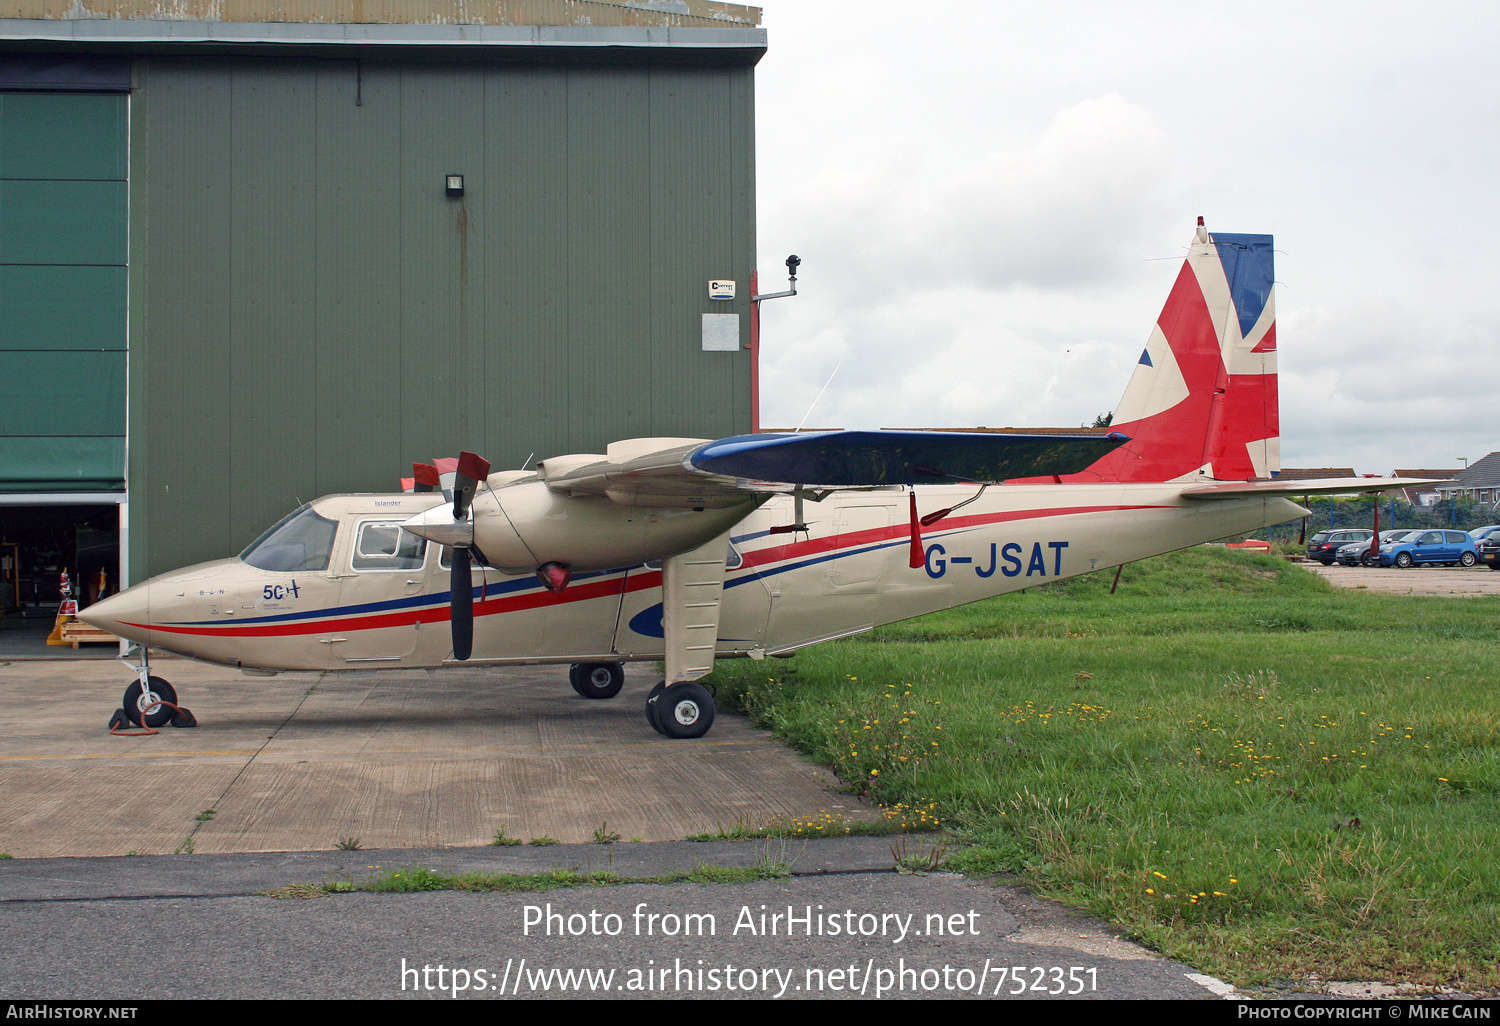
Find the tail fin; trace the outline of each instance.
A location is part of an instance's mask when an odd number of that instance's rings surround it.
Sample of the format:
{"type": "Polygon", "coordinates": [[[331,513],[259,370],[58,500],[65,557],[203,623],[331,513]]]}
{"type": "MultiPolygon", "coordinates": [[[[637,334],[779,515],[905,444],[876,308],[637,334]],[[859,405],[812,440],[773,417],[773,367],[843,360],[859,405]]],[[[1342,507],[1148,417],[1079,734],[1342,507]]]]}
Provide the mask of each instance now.
{"type": "Polygon", "coordinates": [[[1272,236],[1208,234],[1200,220],[1190,251],[1112,420],[1111,427],[1133,440],[1066,481],[1154,482],[1206,479],[1236,481],[1277,476],[1280,469],[1272,236]]]}

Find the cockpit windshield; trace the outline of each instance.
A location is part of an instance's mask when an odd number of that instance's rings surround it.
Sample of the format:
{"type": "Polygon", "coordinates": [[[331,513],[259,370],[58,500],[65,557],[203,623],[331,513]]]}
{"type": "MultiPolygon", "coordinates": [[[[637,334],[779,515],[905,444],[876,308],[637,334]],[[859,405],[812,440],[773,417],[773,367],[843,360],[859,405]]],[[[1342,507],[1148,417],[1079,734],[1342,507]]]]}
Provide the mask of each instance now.
{"type": "Polygon", "coordinates": [[[242,552],[239,558],[247,564],[263,570],[289,572],[324,571],[329,565],[337,523],[318,514],[308,505],[303,505],[264,533],[242,552]]]}

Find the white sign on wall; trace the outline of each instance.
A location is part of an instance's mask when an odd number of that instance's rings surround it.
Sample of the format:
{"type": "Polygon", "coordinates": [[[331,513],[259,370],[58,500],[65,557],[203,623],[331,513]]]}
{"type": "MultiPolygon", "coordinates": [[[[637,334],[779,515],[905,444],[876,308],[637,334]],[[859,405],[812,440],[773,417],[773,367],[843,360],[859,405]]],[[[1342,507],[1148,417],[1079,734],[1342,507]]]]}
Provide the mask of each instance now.
{"type": "Polygon", "coordinates": [[[741,348],[740,339],[740,314],[702,314],[702,351],[737,351],[741,348]]]}

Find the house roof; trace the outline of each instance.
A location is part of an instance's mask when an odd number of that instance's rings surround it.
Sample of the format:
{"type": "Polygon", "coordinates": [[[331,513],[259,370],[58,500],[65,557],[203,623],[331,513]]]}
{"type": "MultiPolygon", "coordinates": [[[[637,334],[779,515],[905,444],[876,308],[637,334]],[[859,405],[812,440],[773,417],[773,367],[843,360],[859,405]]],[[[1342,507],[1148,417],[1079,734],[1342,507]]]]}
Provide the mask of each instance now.
{"type": "Polygon", "coordinates": [[[1467,469],[1457,474],[1445,488],[1450,490],[1500,487],[1500,452],[1493,452],[1483,458],[1469,465],[1467,469]]]}
{"type": "MultiPolygon", "coordinates": [[[[1457,468],[1451,469],[1396,469],[1391,473],[1394,478],[1437,479],[1445,484],[1462,472],[1457,468]]],[[[1433,494],[1441,486],[1425,485],[1423,486],[1402,488],[1403,499],[1407,502],[1416,504],[1421,494],[1433,494]]]]}

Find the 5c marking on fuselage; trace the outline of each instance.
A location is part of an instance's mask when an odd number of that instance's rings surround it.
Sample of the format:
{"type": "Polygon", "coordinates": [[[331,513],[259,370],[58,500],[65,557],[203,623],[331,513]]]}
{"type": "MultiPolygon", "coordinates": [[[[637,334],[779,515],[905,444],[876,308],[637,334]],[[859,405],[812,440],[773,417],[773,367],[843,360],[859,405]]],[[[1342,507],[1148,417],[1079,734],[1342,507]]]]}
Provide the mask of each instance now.
{"type": "MultiPolygon", "coordinates": [[[[969,556],[948,556],[943,545],[935,543],[926,549],[925,568],[929,578],[938,579],[945,575],[949,565],[969,564],[979,578],[991,578],[997,570],[1005,577],[1015,577],[1023,574],[1022,554],[1025,548],[1019,543],[1012,542],[1002,545],[990,543],[987,568],[978,564],[969,556]]],[[[1034,542],[1028,559],[1025,564],[1024,576],[1049,576],[1042,542],[1034,542]]],[[[1045,543],[1054,553],[1051,576],[1061,576],[1062,550],[1068,548],[1070,543],[1066,541],[1053,541],[1045,543]]]]}

